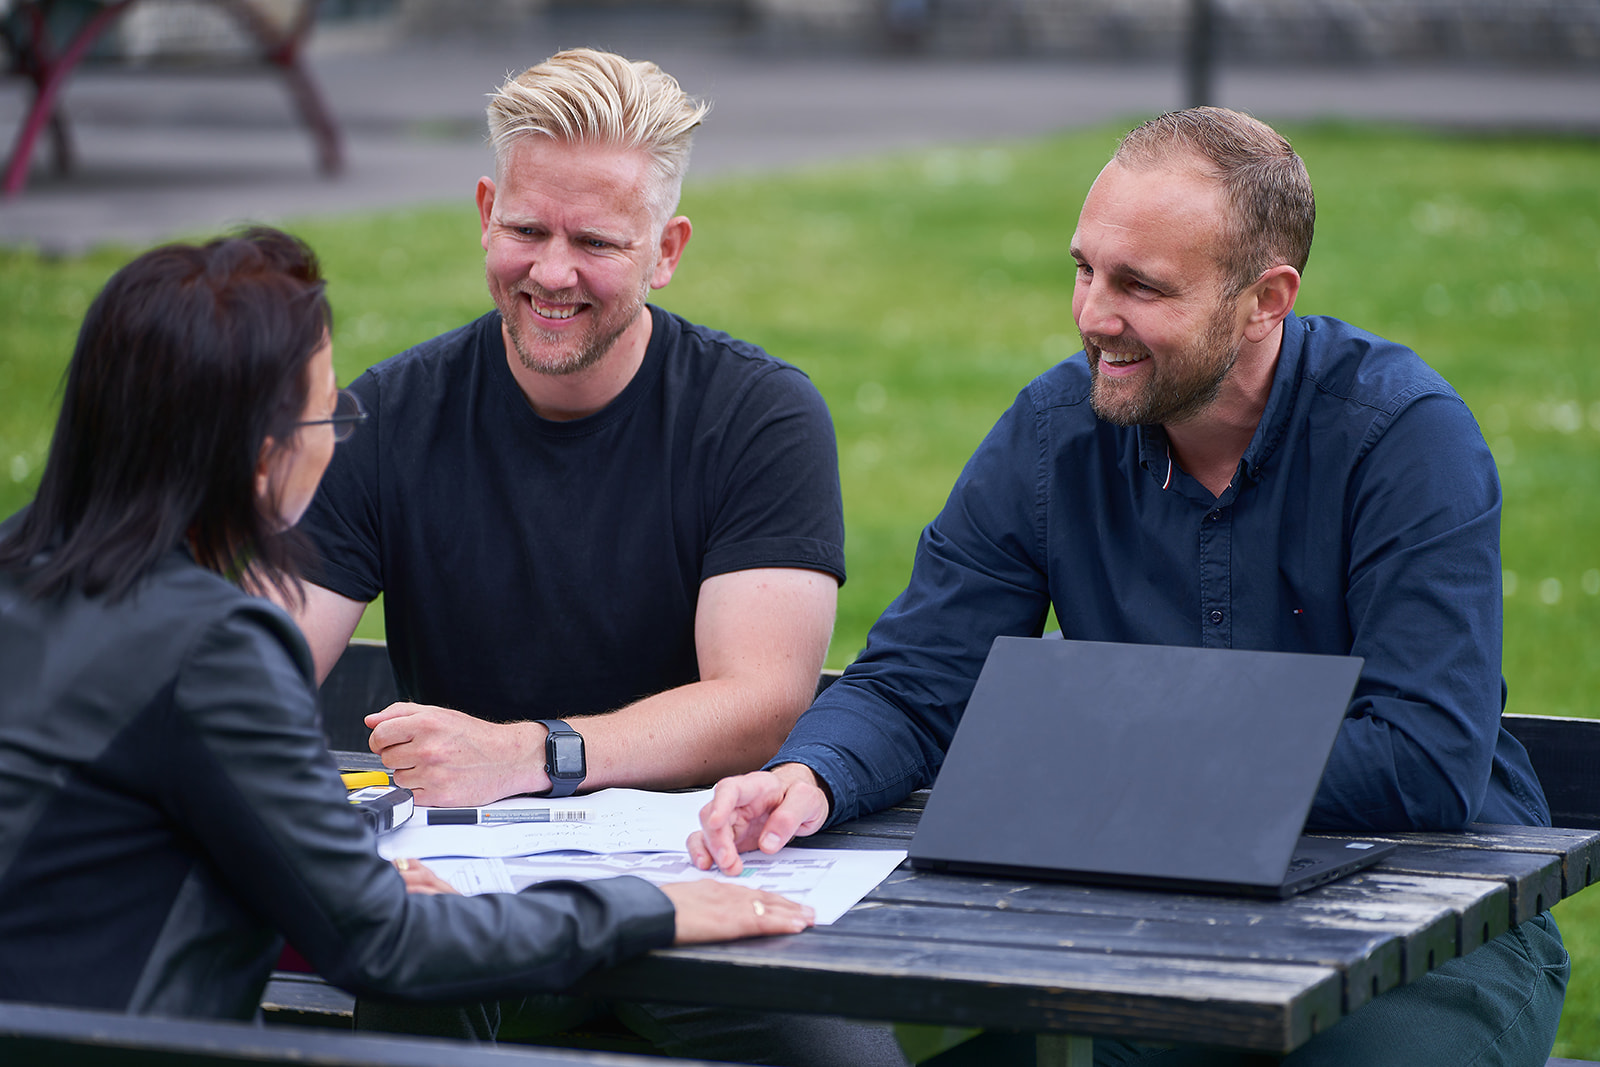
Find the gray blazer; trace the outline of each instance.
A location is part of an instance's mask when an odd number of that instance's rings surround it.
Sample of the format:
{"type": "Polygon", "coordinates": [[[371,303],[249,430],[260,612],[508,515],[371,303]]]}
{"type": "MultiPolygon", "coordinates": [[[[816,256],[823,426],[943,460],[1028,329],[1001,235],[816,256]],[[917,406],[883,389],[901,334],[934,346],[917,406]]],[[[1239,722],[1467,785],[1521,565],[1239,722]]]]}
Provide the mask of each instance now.
{"type": "Polygon", "coordinates": [[[660,891],[638,878],[538,885],[521,893],[468,897],[407,895],[400,875],[376,855],[374,838],[346,796],[316,719],[310,653],[293,622],[274,605],[248,595],[174,550],[131,594],[115,604],[70,593],[41,601],[24,597],[17,574],[0,573],[0,998],[164,1015],[251,1018],[286,937],[328,980],[355,993],[407,1000],[470,1000],[560,990],[588,970],[672,941],[673,907],[660,891]]]}

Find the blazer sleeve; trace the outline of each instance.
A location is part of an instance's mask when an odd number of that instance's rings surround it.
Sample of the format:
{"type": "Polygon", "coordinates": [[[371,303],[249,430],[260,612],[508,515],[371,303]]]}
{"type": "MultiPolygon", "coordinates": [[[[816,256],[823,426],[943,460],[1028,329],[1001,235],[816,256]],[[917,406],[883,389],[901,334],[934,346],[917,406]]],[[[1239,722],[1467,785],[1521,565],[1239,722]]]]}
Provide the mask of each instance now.
{"type": "Polygon", "coordinates": [[[274,926],[329,980],[354,992],[400,999],[471,999],[521,995],[564,988],[589,970],[671,942],[675,930],[672,904],[655,886],[635,878],[538,884],[521,893],[463,896],[407,894],[400,875],[377,855],[373,833],[351,805],[319,729],[304,641],[283,613],[265,603],[233,612],[206,630],[188,654],[175,685],[172,718],[167,728],[169,809],[214,864],[224,885],[243,903],[274,926]]]}

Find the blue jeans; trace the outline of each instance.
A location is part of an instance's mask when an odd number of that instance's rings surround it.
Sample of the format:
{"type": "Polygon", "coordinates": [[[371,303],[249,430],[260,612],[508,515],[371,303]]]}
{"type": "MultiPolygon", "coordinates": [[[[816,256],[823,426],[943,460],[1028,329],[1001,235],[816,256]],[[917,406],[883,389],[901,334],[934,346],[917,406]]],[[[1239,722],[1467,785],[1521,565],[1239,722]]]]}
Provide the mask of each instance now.
{"type": "MultiPolygon", "coordinates": [[[[1417,981],[1382,994],[1278,1062],[1289,1067],[1543,1067],[1553,1046],[1571,964],[1555,923],[1547,911],[1464,956],[1450,960],[1417,981]]],[[[1220,1067],[1260,1061],[1260,1057],[1180,1046],[1167,1048],[1096,1039],[1095,1067],[1220,1067]]]]}

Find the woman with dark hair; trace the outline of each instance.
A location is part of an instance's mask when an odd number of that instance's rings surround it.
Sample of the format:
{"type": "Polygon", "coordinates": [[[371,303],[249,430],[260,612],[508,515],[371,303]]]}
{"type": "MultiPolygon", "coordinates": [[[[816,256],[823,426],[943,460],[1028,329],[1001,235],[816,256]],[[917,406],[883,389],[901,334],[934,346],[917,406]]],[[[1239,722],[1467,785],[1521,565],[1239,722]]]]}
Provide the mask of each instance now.
{"type": "Polygon", "coordinates": [[[200,246],[170,245],[144,254],[114,275],[88,311],[66,377],[60,416],[36,500],[0,529],[0,998],[176,1016],[252,1017],[284,936],[329,980],[355,992],[409,1000],[465,1000],[559,990],[590,968],[663,944],[799,931],[810,919],[802,907],[774,895],[705,880],[658,888],[636,879],[541,884],[519,893],[462,897],[414,863],[404,875],[378,858],[371,832],[351,806],[320,733],[305,640],[281,609],[251,594],[270,584],[292,599],[298,589],[294,524],[309,502],[335,447],[365,416],[335,385],[329,340],[331,316],[314,254],[290,235],[261,227],[200,246]]]}

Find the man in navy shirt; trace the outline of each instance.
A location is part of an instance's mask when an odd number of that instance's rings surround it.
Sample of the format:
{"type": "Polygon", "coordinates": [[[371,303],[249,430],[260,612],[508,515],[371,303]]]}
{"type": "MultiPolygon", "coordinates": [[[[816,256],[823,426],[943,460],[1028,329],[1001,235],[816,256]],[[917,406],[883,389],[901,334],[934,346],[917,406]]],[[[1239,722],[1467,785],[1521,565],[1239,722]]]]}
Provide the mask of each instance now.
{"type": "MultiPolygon", "coordinates": [[[[740,870],[739,849],[773,851],[794,836],[889,805],[933,781],[993,638],[1039,634],[1051,607],[1069,639],[1361,655],[1366,664],[1314,803],[1310,824],[1317,828],[1458,830],[1475,821],[1547,825],[1548,807],[1522,747],[1501,728],[1500,492],[1493,460],[1469,411],[1444,380],[1407,349],[1329,318],[1292,313],[1313,234],[1314,198],[1302,161],[1271,128],[1235,112],[1201,107],[1160,117],[1130,133],[1088,193],[1071,246],[1078,267],[1071,307],[1085,350],[1029,384],[979,448],[919,544],[910,585],[876,623],[863,656],[803,716],[768,769],[721,782],[689,847],[698,865],[740,870]]],[[[1562,1007],[1568,960],[1547,914],[1365,1007],[1291,1056],[1288,1064],[1544,1063],[1562,1007]]],[[[1151,1050],[1101,1040],[1097,1063],[1136,1063],[1151,1050]]],[[[1198,1050],[1166,1050],[1161,1064],[1201,1062],[1198,1050]]]]}

